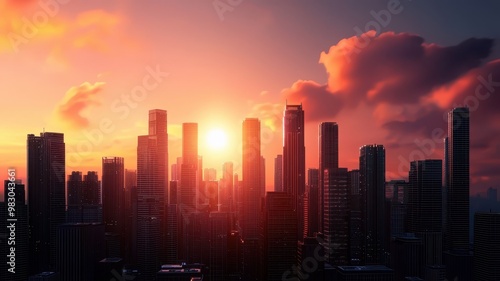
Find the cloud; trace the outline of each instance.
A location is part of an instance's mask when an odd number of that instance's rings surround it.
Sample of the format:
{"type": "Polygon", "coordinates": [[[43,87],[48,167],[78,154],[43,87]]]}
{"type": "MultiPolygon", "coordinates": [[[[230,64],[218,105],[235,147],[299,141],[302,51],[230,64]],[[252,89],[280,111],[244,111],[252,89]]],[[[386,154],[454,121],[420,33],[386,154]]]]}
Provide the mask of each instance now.
{"type": "MultiPolygon", "coordinates": [[[[307,122],[317,124],[318,122],[333,119],[346,121],[359,114],[366,118],[373,118],[369,123],[378,138],[377,142],[384,144],[388,149],[388,176],[407,177],[407,170],[399,171],[399,155],[407,161],[414,151],[422,149],[423,142],[429,150],[422,154],[426,158],[442,158],[443,148],[442,137],[447,135],[447,124],[446,113],[455,107],[468,106],[471,112],[471,179],[478,191],[486,185],[500,182],[500,169],[490,167],[500,167],[500,112],[498,108],[500,101],[500,60],[488,61],[495,41],[487,38],[471,38],[453,46],[443,46],[426,42],[424,38],[415,34],[386,32],[377,36],[374,32],[367,32],[362,37],[371,39],[360,47],[360,39],[356,37],[343,39],[320,54],[319,63],[324,65],[328,77],[326,84],[313,81],[298,80],[282,92],[282,103],[303,103],[307,122]]],[[[262,104],[254,106],[254,111],[266,116],[273,107],[262,104]]],[[[373,141],[373,135],[358,135],[356,141],[361,145],[368,140],[373,141]]],[[[345,128],[346,134],[355,134],[359,128],[345,128]]],[[[356,157],[357,151],[351,151],[347,158],[356,157]]],[[[281,113],[274,120],[281,120],[281,113]]]]}
{"type": "Polygon", "coordinates": [[[78,86],[72,87],[67,91],[63,101],[57,108],[57,113],[61,120],[73,128],[79,129],[88,127],[89,123],[89,119],[82,114],[90,107],[94,105],[99,105],[99,102],[95,98],[97,94],[101,92],[105,83],[101,82],[97,82],[93,84],[86,82],[78,86]]]}

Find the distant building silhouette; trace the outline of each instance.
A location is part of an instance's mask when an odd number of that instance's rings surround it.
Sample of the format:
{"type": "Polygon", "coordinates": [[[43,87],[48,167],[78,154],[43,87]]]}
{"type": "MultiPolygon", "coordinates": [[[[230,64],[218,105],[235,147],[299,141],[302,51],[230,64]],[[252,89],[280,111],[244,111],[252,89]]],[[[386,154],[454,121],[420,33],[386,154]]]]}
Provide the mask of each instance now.
{"type": "Polygon", "coordinates": [[[106,240],[106,257],[123,257],[125,250],[124,237],[124,229],[125,212],[124,202],[125,198],[124,179],[124,157],[102,157],[102,191],[103,213],[103,221],[107,237],[106,240]]]}
{"type": "Polygon", "coordinates": [[[319,206],[319,230],[323,232],[324,220],[324,196],[325,192],[324,188],[323,179],[324,171],[327,169],[335,169],[339,168],[339,149],[338,151],[339,141],[338,124],[335,122],[322,122],[319,126],[319,148],[319,185],[320,191],[319,206]]]}
{"type": "Polygon", "coordinates": [[[259,253],[254,249],[258,249],[260,235],[261,203],[261,191],[262,187],[261,174],[261,125],[259,120],[254,118],[248,118],[244,120],[242,130],[242,149],[243,153],[242,158],[243,185],[242,190],[242,213],[240,213],[240,222],[244,244],[245,273],[251,278],[255,278],[258,274],[259,270],[259,253]]]}
{"type": "Polygon", "coordinates": [[[93,171],[89,171],[82,179],[82,172],[73,171],[71,175],[68,175],[67,188],[68,195],[67,198],[67,202],[66,223],[102,223],[102,205],[100,204],[101,198],[101,189],[100,185],[101,183],[98,178],[97,172],[93,171]]]}
{"type": "Polygon", "coordinates": [[[469,160],[469,149],[470,145],[469,134],[469,108],[455,108],[448,113],[448,140],[447,157],[448,163],[446,164],[449,169],[447,183],[448,196],[447,205],[447,233],[448,249],[453,250],[469,250],[469,187],[470,183],[469,160]]]}
{"type": "Polygon", "coordinates": [[[500,213],[477,212],[474,216],[474,281],[500,280],[500,220],[500,213]]]}
{"type": "Polygon", "coordinates": [[[289,270],[296,261],[297,244],[296,233],[297,225],[296,214],[293,208],[292,196],[284,192],[267,192],[266,197],[263,215],[263,225],[262,240],[263,242],[261,260],[262,264],[262,268],[261,280],[281,280],[285,271],[289,270]]]}
{"type": "Polygon", "coordinates": [[[162,264],[161,260],[165,257],[166,253],[165,248],[166,234],[165,208],[168,201],[168,145],[167,122],[167,113],[165,110],[155,109],[149,111],[149,126],[148,135],[139,136],[137,150],[137,261],[142,280],[152,280],[162,264]]]}
{"type": "Polygon", "coordinates": [[[283,190],[292,196],[294,203],[294,208],[298,217],[297,239],[302,240],[305,226],[304,223],[304,215],[303,198],[305,191],[306,172],[305,165],[305,127],[304,112],[301,105],[290,105],[286,104],[283,119],[283,190]]]}
{"type": "Polygon", "coordinates": [[[314,233],[319,232],[319,217],[318,215],[320,207],[319,200],[320,195],[319,180],[319,169],[308,169],[307,174],[308,174],[306,191],[308,204],[308,209],[307,211],[308,215],[308,219],[304,223],[308,225],[307,229],[308,231],[306,236],[310,237],[314,237],[314,233]]]}
{"type": "Polygon", "coordinates": [[[363,258],[363,262],[367,264],[382,264],[384,260],[384,254],[387,249],[386,240],[385,209],[385,148],[381,145],[365,145],[360,148],[360,187],[362,234],[364,238],[362,246],[363,258]]]}
{"type": "Polygon", "coordinates": [[[277,192],[283,192],[283,158],[281,154],[278,154],[274,160],[274,191],[277,192]]]}
{"type": "Polygon", "coordinates": [[[56,239],[58,227],[65,222],[65,150],[64,135],[61,133],[55,133],[43,132],[39,137],[32,134],[28,135],[27,144],[27,173],[28,195],[28,203],[30,235],[29,250],[30,248],[30,271],[32,274],[55,269],[56,261],[56,239]]]}

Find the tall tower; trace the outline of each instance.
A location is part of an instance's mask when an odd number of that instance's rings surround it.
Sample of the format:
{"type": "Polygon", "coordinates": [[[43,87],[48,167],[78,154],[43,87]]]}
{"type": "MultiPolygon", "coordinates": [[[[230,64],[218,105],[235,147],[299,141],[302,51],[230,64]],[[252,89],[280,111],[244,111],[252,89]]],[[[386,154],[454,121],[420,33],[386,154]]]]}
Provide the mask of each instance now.
{"type": "Polygon", "coordinates": [[[365,145],[360,148],[360,195],[361,199],[360,206],[361,211],[362,233],[365,238],[362,244],[362,249],[363,255],[362,260],[367,264],[382,264],[383,254],[387,249],[385,243],[386,239],[385,210],[385,148],[381,145],[365,145]]]}
{"type": "Polygon", "coordinates": [[[103,216],[103,220],[106,232],[120,233],[121,231],[123,221],[121,216],[124,206],[123,202],[124,200],[124,157],[102,157],[102,188],[103,216]]]}
{"type": "Polygon", "coordinates": [[[297,238],[302,239],[302,235],[304,231],[304,225],[302,205],[303,201],[303,197],[305,190],[305,152],[304,135],[305,131],[304,124],[304,112],[301,105],[286,105],[283,120],[283,190],[292,196],[294,209],[297,213],[298,217],[298,231],[297,238]]]}
{"type": "Polygon", "coordinates": [[[283,167],[282,164],[283,159],[281,154],[277,155],[274,161],[274,191],[277,192],[283,192],[283,175],[282,171],[283,167]]]}
{"type": "Polygon", "coordinates": [[[475,280],[500,280],[500,269],[498,265],[500,264],[500,237],[498,234],[500,230],[500,213],[476,212],[474,216],[474,274],[475,280]]]}
{"type": "Polygon", "coordinates": [[[255,277],[259,267],[259,261],[258,252],[254,250],[259,246],[260,226],[261,195],[262,183],[260,178],[261,172],[261,144],[260,135],[261,129],[259,120],[254,118],[248,118],[243,121],[242,136],[242,149],[243,153],[242,158],[243,187],[241,191],[242,193],[242,210],[241,217],[242,236],[245,242],[244,254],[246,273],[250,274],[249,277],[255,277]]]}
{"type": "Polygon", "coordinates": [[[165,231],[166,225],[164,217],[165,215],[165,206],[168,201],[167,185],[168,181],[168,149],[167,142],[168,138],[167,131],[167,111],[156,109],[149,111],[149,130],[148,135],[138,136],[137,159],[137,227],[138,231],[137,236],[137,258],[139,269],[144,280],[148,280],[153,279],[161,264],[162,256],[165,252],[165,231]]]}
{"type": "Polygon", "coordinates": [[[424,258],[422,262],[423,266],[430,265],[442,265],[442,218],[441,214],[442,176],[442,160],[418,160],[410,163],[409,182],[408,219],[407,221],[408,227],[407,231],[415,233],[417,237],[422,239],[424,250],[424,258]]]}
{"type": "Polygon", "coordinates": [[[469,161],[469,149],[470,145],[469,134],[469,108],[455,108],[448,113],[448,130],[447,165],[447,192],[447,241],[449,242],[448,249],[459,250],[469,250],[469,188],[470,184],[469,161]]]}
{"type": "Polygon", "coordinates": [[[259,234],[260,214],[260,205],[261,183],[260,175],[261,173],[260,126],[260,120],[252,118],[247,118],[243,123],[243,134],[242,138],[243,144],[242,166],[243,178],[243,191],[244,195],[242,220],[243,236],[245,239],[250,238],[258,238],[259,234]]]}
{"type": "Polygon", "coordinates": [[[64,223],[65,217],[65,150],[64,135],[60,133],[43,132],[39,137],[32,134],[28,135],[27,140],[27,167],[29,224],[30,230],[30,267],[31,273],[38,273],[42,271],[55,270],[56,260],[56,238],[58,226],[64,223]]]}
{"type": "Polygon", "coordinates": [[[319,195],[319,220],[320,224],[319,227],[320,231],[323,231],[324,219],[323,217],[324,213],[324,196],[325,192],[323,183],[324,177],[323,177],[325,169],[336,169],[339,167],[338,138],[338,124],[335,122],[322,122],[319,126],[319,171],[319,186],[320,190],[319,195]]]}
{"type": "Polygon", "coordinates": [[[180,199],[181,207],[186,209],[189,212],[194,212],[196,208],[196,192],[197,182],[198,160],[198,123],[183,123],[182,152],[181,178],[180,199]]]}

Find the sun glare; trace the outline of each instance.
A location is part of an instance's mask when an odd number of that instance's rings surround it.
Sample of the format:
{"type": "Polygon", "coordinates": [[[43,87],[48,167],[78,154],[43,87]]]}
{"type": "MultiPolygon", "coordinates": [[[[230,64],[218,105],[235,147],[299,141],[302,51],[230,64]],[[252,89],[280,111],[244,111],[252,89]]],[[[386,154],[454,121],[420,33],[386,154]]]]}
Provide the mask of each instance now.
{"type": "Polygon", "coordinates": [[[225,132],[223,130],[219,129],[213,129],[208,132],[207,137],[207,143],[209,147],[209,148],[219,150],[225,148],[227,144],[227,136],[225,132]]]}

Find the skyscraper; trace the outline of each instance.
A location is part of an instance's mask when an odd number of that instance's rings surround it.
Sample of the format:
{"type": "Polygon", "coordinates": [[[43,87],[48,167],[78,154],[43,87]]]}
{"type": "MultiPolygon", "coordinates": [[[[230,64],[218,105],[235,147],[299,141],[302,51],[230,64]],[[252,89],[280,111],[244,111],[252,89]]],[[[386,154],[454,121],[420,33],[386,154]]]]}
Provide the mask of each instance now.
{"type": "Polygon", "coordinates": [[[242,193],[242,211],[240,215],[240,221],[242,229],[242,236],[245,242],[244,247],[244,256],[246,273],[250,274],[250,278],[254,278],[258,272],[259,263],[258,252],[254,251],[259,244],[260,224],[261,195],[262,183],[260,178],[261,172],[261,144],[260,135],[261,129],[259,120],[254,118],[248,118],[243,121],[242,136],[242,152],[243,150],[242,161],[243,184],[242,193]]]}
{"type": "Polygon", "coordinates": [[[360,148],[360,195],[361,201],[360,203],[362,227],[362,231],[364,239],[362,247],[363,256],[362,259],[366,264],[381,264],[383,261],[383,256],[386,250],[385,211],[385,148],[381,145],[365,145],[360,148]]]}
{"type": "Polygon", "coordinates": [[[423,241],[423,260],[421,264],[424,266],[431,265],[442,265],[442,219],[441,214],[442,164],[442,160],[418,160],[410,163],[409,182],[408,219],[408,231],[413,233],[423,241]]]}
{"type": "Polygon", "coordinates": [[[148,135],[138,136],[137,159],[137,227],[138,231],[137,236],[138,265],[141,272],[141,277],[145,280],[149,280],[154,278],[155,274],[160,268],[162,255],[165,255],[165,243],[166,223],[164,218],[165,214],[165,208],[168,201],[167,195],[168,171],[168,157],[167,112],[164,110],[155,109],[149,111],[149,128],[148,135]]]}
{"type": "Polygon", "coordinates": [[[58,226],[64,223],[65,217],[65,150],[64,135],[61,133],[56,133],[44,132],[38,137],[32,134],[28,135],[27,140],[27,159],[28,201],[30,236],[30,267],[31,273],[37,273],[54,269],[56,262],[56,238],[58,226]]]}
{"type": "Polygon", "coordinates": [[[96,171],[90,171],[82,178],[82,172],[73,171],[71,175],[68,176],[67,187],[68,197],[67,202],[66,223],[95,223],[97,222],[102,223],[102,206],[100,203],[100,182],[96,171]]]}
{"type": "Polygon", "coordinates": [[[294,202],[294,209],[297,213],[298,217],[297,239],[302,239],[302,235],[304,231],[303,208],[302,210],[303,197],[305,190],[305,146],[304,141],[305,135],[304,116],[304,112],[301,105],[286,105],[283,120],[283,190],[292,195],[292,199],[294,202]]]}
{"type": "Polygon", "coordinates": [[[197,182],[198,160],[198,123],[183,123],[182,152],[182,157],[180,191],[180,200],[181,208],[185,209],[185,211],[181,211],[181,214],[194,212],[196,208],[196,192],[197,182]]]}
{"type": "Polygon", "coordinates": [[[233,190],[234,186],[233,181],[233,162],[226,162],[223,164],[222,171],[223,173],[221,183],[221,195],[220,199],[221,207],[221,211],[226,212],[234,212],[233,203],[233,190]]]}
{"type": "Polygon", "coordinates": [[[327,259],[331,264],[340,265],[349,265],[349,220],[350,216],[349,201],[348,175],[347,168],[338,168],[336,169],[325,169],[323,173],[324,178],[323,181],[325,193],[324,196],[324,232],[326,241],[325,252],[328,253],[327,259]]]}
{"type": "Polygon", "coordinates": [[[283,185],[282,180],[283,182],[283,177],[282,168],[283,170],[282,161],[282,155],[280,154],[278,155],[277,155],[274,161],[274,191],[277,192],[283,192],[283,185]]]}
{"type": "Polygon", "coordinates": [[[476,281],[496,280],[500,280],[500,235],[499,237],[500,229],[500,213],[495,213],[480,212],[475,213],[474,226],[474,275],[476,281]]]}
{"type": "Polygon", "coordinates": [[[308,223],[308,237],[313,237],[315,233],[319,232],[319,204],[316,202],[319,202],[319,195],[320,197],[319,191],[320,189],[318,185],[319,183],[319,169],[308,169],[307,173],[308,175],[307,186],[306,191],[308,199],[308,220],[304,223],[308,223]]]}
{"type": "Polygon", "coordinates": [[[102,191],[103,213],[103,220],[106,232],[120,233],[121,231],[123,220],[122,216],[124,205],[123,203],[124,199],[124,157],[102,157],[102,191]]]}
{"type": "Polygon", "coordinates": [[[284,192],[267,192],[266,196],[264,212],[263,211],[262,255],[261,259],[263,264],[262,269],[261,280],[282,280],[285,271],[290,270],[292,265],[296,262],[297,240],[295,235],[297,227],[296,214],[293,208],[292,196],[284,192]]]}
{"type": "Polygon", "coordinates": [[[469,162],[469,148],[470,144],[469,135],[469,108],[455,108],[448,113],[448,142],[447,155],[448,165],[447,194],[448,198],[447,203],[447,235],[448,249],[459,250],[469,250],[469,187],[470,183],[469,162]]]}
{"type": "Polygon", "coordinates": [[[322,122],[319,126],[319,140],[318,144],[319,154],[319,180],[320,196],[318,204],[319,204],[319,213],[320,231],[324,230],[323,229],[324,219],[323,220],[324,210],[324,197],[323,197],[325,193],[323,181],[323,174],[326,169],[336,169],[339,167],[338,144],[338,124],[335,122],[322,122]]]}

